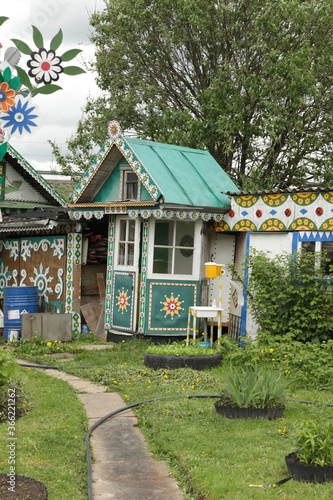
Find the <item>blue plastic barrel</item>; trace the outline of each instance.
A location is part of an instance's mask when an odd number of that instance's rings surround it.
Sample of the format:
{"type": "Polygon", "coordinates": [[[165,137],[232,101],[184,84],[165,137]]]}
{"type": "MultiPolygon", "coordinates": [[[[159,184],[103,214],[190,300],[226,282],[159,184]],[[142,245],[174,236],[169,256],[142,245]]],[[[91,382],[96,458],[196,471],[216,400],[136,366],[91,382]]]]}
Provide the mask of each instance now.
{"type": "Polygon", "coordinates": [[[22,313],[39,313],[38,290],[38,286],[32,286],[30,287],[4,287],[4,337],[5,341],[9,341],[9,332],[12,330],[19,330],[19,337],[21,336],[22,322],[21,317],[22,313]]]}

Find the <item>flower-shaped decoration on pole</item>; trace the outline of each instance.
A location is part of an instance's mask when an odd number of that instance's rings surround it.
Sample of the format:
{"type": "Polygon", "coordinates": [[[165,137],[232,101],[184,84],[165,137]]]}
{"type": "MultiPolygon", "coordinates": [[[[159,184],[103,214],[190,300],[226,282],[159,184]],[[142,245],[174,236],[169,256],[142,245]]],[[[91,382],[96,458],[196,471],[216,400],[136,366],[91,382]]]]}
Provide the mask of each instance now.
{"type": "Polygon", "coordinates": [[[30,127],[36,127],[37,125],[33,120],[39,116],[36,113],[37,106],[28,107],[30,103],[30,99],[24,99],[23,97],[19,96],[17,100],[17,104],[13,107],[10,110],[5,116],[1,117],[1,119],[7,122],[4,126],[4,128],[11,127],[10,133],[14,134],[17,130],[21,136],[24,131],[31,133],[30,127]]]}
{"type": "Polygon", "coordinates": [[[63,68],[60,64],[62,61],[61,57],[56,56],[55,51],[51,50],[47,51],[48,50],[42,48],[37,52],[33,52],[31,55],[32,59],[28,61],[27,65],[31,68],[28,73],[30,77],[35,78],[36,84],[43,82],[44,84],[48,84],[52,81],[57,81],[61,72],[63,72],[63,68]]]}
{"type": "Polygon", "coordinates": [[[61,63],[69,61],[75,58],[81,51],[80,49],[74,49],[67,51],[60,56],[56,54],[57,49],[59,48],[63,40],[63,34],[61,28],[51,41],[49,51],[44,46],[44,42],[43,37],[37,27],[33,26],[33,39],[38,51],[33,51],[25,42],[15,39],[11,39],[17,48],[24,54],[30,56],[30,58],[27,63],[29,70],[28,75],[22,68],[16,67],[19,76],[22,82],[30,91],[35,96],[37,93],[50,94],[62,88],[51,83],[53,81],[58,81],[60,74],[63,73],[69,75],[77,75],[85,72],[83,69],[76,66],[71,66],[63,67],[61,63]],[[33,87],[29,77],[33,78],[37,84],[44,83],[43,87],[33,87]]]}
{"type": "Polygon", "coordinates": [[[121,130],[120,126],[118,122],[115,121],[110,123],[108,128],[109,136],[113,139],[115,139],[121,135],[121,130]]]}
{"type": "Polygon", "coordinates": [[[8,113],[10,109],[14,106],[15,102],[16,91],[20,88],[21,84],[20,79],[17,77],[12,78],[11,70],[8,66],[2,73],[0,71],[0,110],[4,113],[8,113]]]}
{"type": "Polygon", "coordinates": [[[14,102],[15,92],[10,88],[8,83],[6,82],[2,82],[0,86],[0,107],[3,111],[3,112],[7,113],[12,106],[14,106],[14,102]]]}

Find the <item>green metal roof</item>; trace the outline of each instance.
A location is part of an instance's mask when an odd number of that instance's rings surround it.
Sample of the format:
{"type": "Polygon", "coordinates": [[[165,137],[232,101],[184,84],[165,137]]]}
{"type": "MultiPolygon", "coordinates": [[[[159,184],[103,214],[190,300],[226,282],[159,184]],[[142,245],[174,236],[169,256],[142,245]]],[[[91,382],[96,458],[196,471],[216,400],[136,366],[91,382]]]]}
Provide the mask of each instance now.
{"type": "Polygon", "coordinates": [[[126,141],[143,164],[162,192],[165,203],[199,206],[222,207],[230,207],[230,198],[220,193],[232,190],[238,191],[237,187],[214,159],[211,154],[207,151],[130,138],[126,138],[126,141]]]}
{"type": "MultiPolygon", "coordinates": [[[[131,167],[135,171],[151,197],[152,201],[158,202],[163,200],[164,204],[173,204],[197,207],[230,208],[230,197],[224,193],[231,191],[238,191],[237,187],[214,159],[208,151],[200,150],[127,137],[119,136],[108,139],[72,193],[73,203],[92,203],[117,164],[122,155],[131,167]]],[[[108,201],[120,201],[98,199],[99,202],[108,201]]]]}

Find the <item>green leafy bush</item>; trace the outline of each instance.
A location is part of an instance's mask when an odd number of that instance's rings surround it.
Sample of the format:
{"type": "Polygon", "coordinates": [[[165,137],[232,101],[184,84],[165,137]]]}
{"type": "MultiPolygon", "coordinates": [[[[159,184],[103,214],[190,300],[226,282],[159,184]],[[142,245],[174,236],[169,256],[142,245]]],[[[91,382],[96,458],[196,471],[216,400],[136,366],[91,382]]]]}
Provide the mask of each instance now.
{"type": "Polygon", "coordinates": [[[250,367],[255,365],[272,368],[279,368],[288,377],[292,377],[297,380],[298,384],[316,388],[322,390],[332,390],[333,366],[333,340],[323,341],[322,343],[312,342],[298,342],[294,340],[289,336],[281,337],[276,337],[258,334],[258,338],[255,342],[248,339],[244,339],[244,347],[238,347],[229,343],[229,355],[222,358],[234,368],[250,367]]]}
{"type": "Polygon", "coordinates": [[[226,387],[222,392],[222,399],[229,404],[233,406],[237,406],[243,408],[253,407],[258,408],[272,408],[281,406],[286,397],[288,388],[293,381],[286,379],[280,371],[276,370],[272,370],[265,368],[246,368],[237,370],[231,369],[226,372],[226,387]]]}
{"type": "Polygon", "coordinates": [[[297,432],[296,437],[297,456],[302,463],[320,466],[328,465],[333,466],[333,423],[328,421],[321,421],[317,422],[311,421],[301,423],[297,432]]]}
{"type": "Polygon", "coordinates": [[[246,289],[249,307],[253,316],[261,330],[271,335],[278,336],[290,336],[294,339],[302,342],[315,340],[321,341],[330,339],[332,324],[332,288],[330,276],[327,276],[328,262],[326,255],[302,251],[291,254],[286,253],[272,257],[269,253],[252,250],[244,263],[242,272],[231,266],[237,279],[245,285],[244,276],[249,278],[246,289]]]}

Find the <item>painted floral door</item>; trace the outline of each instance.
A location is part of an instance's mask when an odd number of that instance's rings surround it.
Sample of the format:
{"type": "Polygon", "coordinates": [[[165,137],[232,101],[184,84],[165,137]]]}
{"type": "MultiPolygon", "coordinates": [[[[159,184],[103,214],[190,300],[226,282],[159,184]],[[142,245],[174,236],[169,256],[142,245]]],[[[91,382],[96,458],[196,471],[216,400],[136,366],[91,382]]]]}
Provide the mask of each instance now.
{"type": "Polygon", "coordinates": [[[115,259],[113,275],[111,311],[111,328],[132,333],[136,331],[137,323],[137,303],[138,283],[139,265],[140,231],[141,223],[139,218],[133,219],[118,216],[116,221],[115,236],[115,259]]]}

